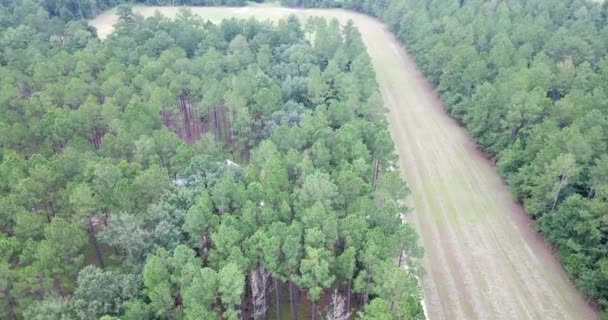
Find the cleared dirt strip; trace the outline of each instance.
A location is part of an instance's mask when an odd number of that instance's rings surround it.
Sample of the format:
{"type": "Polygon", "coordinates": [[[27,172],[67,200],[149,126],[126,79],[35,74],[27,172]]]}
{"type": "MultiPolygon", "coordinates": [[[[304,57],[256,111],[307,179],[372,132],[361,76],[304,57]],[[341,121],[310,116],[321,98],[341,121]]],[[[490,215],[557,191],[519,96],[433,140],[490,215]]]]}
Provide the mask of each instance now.
{"type": "MultiPolygon", "coordinates": [[[[274,21],[289,14],[295,14],[301,17],[320,16],[339,19],[343,23],[351,18],[361,32],[377,74],[377,79],[389,111],[388,116],[392,136],[399,154],[401,170],[412,191],[411,204],[415,212],[409,217],[420,233],[426,254],[423,262],[427,273],[423,280],[426,310],[430,319],[595,319],[599,316],[575,289],[549,248],[530,225],[530,221],[514,200],[490,161],[483,156],[465,130],[447,115],[437,95],[396,39],[382,22],[367,16],[342,10],[302,10],[263,6],[240,8],[190,8],[193,12],[213,21],[232,17],[269,19],[274,21]]],[[[111,33],[116,17],[113,11],[109,11],[90,21],[102,38],[111,33]]],[[[167,16],[174,16],[178,11],[178,7],[137,7],[134,11],[151,17],[157,10],[167,16]]]]}

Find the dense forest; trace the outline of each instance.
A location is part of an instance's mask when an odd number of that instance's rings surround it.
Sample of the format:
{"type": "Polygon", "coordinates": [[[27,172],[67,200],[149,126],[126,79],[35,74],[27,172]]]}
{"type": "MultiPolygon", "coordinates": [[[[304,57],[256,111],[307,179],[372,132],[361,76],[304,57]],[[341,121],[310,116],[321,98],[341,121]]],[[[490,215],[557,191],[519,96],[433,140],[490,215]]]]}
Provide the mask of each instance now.
{"type": "Polygon", "coordinates": [[[402,223],[408,189],[395,169],[395,156],[373,70],[358,31],[350,23],[341,27],[336,20],[310,19],[305,25],[293,16],[274,25],[253,20],[227,20],[215,26],[183,10],[174,21],[158,16],[146,19],[133,14],[129,7],[120,5],[118,30],[102,42],[86,22],[47,8],[58,3],[25,1],[3,1],[0,12],[0,319],[298,319],[345,319],[350,315],[366,319],[423,319],[419,284],[421,248],[411,225],[402,223]]]}
{"type": "MultiPolygon", "coordinates": [[[[229,20],[217,26],[205,23],[184,11],[174,23],[159,17],[144,20],[122,5],[119,30],[102,43],[82,20],[125,1],[4,1],[0,2],[0,219],[0,299],[3,318],[63,319],[114,316],[124,319],[161,318],[265,317],[296,316],[310,302],[319,313],[357,311],[365,319],[418,318],[422,314],[415,275],[421,272],[415,260],[422,254],[411,227],[397,223],[407,189],[390,166],[395,159],[373,73],[356,29],[314,19],[304,26],[292,17],[275,27],[261,22],[229,20]],[[409,271],[394,267],[406,263],[409,271]]],[[[380,17],[405,44],[441,96],[452,116],[464,124],[495,163],[583,293],[608,307],[608,86],[608,6],[581,0],[448,1],[432,0],[282,0],[283,5],[309,7],[343,7],[380,17]]],[[[151,1],[137,1],[153,5],[245,5],[244,1],[151,1]]]]}
{"type": "Polygon", "coordinates": [[[283,4],[311,7],[325,7],[340,6],[377,16],[387,23],[415,57],[418,65],[435,85],[451,114],[468,128],[477,141],[496,161],[498,168],[548,241],[557,249],[558,256],[583,293],[598,300],[604,308],[608,306],[608,85],[608,5],[579,0],[474,1],[404,0],[381,1],[365,0],[328,1],[284,0],[283,4]]]}

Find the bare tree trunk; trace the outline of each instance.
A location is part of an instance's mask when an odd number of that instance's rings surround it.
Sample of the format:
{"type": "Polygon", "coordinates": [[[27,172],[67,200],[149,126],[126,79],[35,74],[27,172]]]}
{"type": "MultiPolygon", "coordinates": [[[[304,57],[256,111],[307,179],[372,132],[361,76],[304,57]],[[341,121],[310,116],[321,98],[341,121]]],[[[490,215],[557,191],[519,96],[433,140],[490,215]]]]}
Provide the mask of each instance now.
{"type": "Polygon", "coordinates": [[[78,8],[78,9],[81,19],[84,19],[85,18],[83,14],[81,5],[80,0],[76,0],[78,8]]]}
{"type": "Polygon", "coordinates": [[[347,289],[347,310],[350,310],[351,291],[351,286],[352,280],[350,279],[348,280],[347,289]]]}
{"type": "Polygon", "coordinates": [[[217,107],[214,107],[213,112],[214,110],[214,119],[216,136],[216,140],[218,144],[221,143],[221,129],[218,117],[217,107]]]}
{"type": "Polygon", "coordinates": [[[562,179],[560,182],[560,185],[554,197],[554,200],[550,211],[552,212],[554,209],[559,198],[561,191],[566,183],[563,181],[567,181],[567,177],[566,179],[562,179]]]}
{"type": "Polygon", "coordinates": [[[291,280],[289,280],[289,292],[290,310],[290,319],[295,319],[294,313],[293,298],[293,284],[291,280]]]}
{"type": "Polygon", "coordinates": [[[107,223],[109,218],[109,214],[110,212],[108,208],[103,208],[102,210],[104,214],[104,219],[103,224],[104,222],[104,227],[107,227],[107,223]]]}
{"type": "Polygon", "coordinates": [[[266,297],[267,281],[268,283],[269,272],[261,268],[252,271],[250,275],[250,283],[252,300],[253,310],[253,317],[255,320],[264,319],[267,310],[266,297]]]}
{"type": "Polygon", "coordinates": [[[7,287],[2,289],[0,292],[4,297],[6,302],[7,314],[7,319],[12,320],[16,319],[14,309],[16,305],[16,303],[15,299],[11,294],[11,292],[13,288],[13,284],[9,281],[6,285],[7,285],[7,287]]]}
{"type": "Polygon", "coordinates": [[[404,245],[403,243],[400,251],[400,253],[398,263],[398,267],[401,268],[403,262],[404,252],[404,245]]]}
{"type": "Polygon", "coordinates": [[[276,319],[281,319],[280,314],[280,297],[278,289],[278,283],[276,277],[272,280],[274,280],[274,285],[276,301],[275,300],[276,306],[276,319]]]}
{"type": "Polygon", "coordinates": [[[207,265],[208,261],[208,256],[209,248],[211,248],[211,242],[210,237],[208,231],[205,231],[202,236],[201,240],[200,249],[200,253],[203,258],[203,264],[207,265]]]}
{"type": "Polygon", "coordinates": [[[368,296],[369,296],[367,288],[369,288],[371,281],[371,276],[369,271],[367,274],[367,281],[366,290],[364,290],[363,295],[363,301],[362,306],[365,306],[367,303],[368,296]]]}
{"type": "Polygon", "coordinates": [[[266,309],[263,315],[262,319],[265,320],[267,319],[268,313],[268,299],[267,301],[268,295],[268,287],[267,285],[264,289],[263,296],[263,303],[265,307],[266,305],[266,309]]]}
{"type": "Polygon", "coordinates": [[[589,188],[587,196],[587,198],[590,198],[588,199],[592,198],[593,195],[594,197],[595,190],[595,186],[591,186],[593,187],[589,188]]]}
{"type": "Polygon", "coordinates": [[[90,240],[94,247],[95,252],[100,268],[104,270],[105,266],[101,252],[99,248],[95,232],[95,230],[90,218],[88,219],[89,223],[89,236],[90,240]]]}
{"type": "Polygon", "coordinates": [[[295,286],[296,295],[295,312],[295,320],[299,320],[300,302],[300,300],[301,296],[299,287],[295,286]]]}
{"type": "Polygon", "coordinates": [[[337,290],[334,290],[331,300],[330,304],[327,309],[325,316],[325,320],[347,320],[351,315],[348,308],[346,307],[345,300],[338,292],[337,290]]]}

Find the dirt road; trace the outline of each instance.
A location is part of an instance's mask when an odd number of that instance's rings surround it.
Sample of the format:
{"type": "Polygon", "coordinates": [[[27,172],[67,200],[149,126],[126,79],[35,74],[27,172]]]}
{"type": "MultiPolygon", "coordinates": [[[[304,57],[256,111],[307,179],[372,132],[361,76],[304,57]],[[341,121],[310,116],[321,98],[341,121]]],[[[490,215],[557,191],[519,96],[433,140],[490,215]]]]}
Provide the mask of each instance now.
{"type": "MultiPolygon", "coordinates": [[[[526,216],[515,202],[490,161],[484,158],[465,131],[446,114],[438,97],[395,38],[381,22],[366,16],[341,10],[295,10],[271,7],[231,8],[197,8],[191,11],[215,21],[227,17],[257,17],[274,20],[290,13],[306,16],[318,15],[338,18],[343,22],[351,18],[360,29],[377,73],[377,78],[387,105],[391,131],[399,155],[402,172],[412,190],[411,206],[415,209],[410,218],[419,230],[426,253],[424,264],[427,274],[423,281],[426,308],[430,319],[594,319],[598,317],[596,313],[577,292],[547,246],[532,228],[526,216]]],[[[91,21],[102,38],[110,33],[116,18],[111,11],[91,21]]],[[[175,15],[177,8],[168,7],[156,8],[142,7],[135,10],[149,17],[157,9],[167,16],[175,15]]]]}

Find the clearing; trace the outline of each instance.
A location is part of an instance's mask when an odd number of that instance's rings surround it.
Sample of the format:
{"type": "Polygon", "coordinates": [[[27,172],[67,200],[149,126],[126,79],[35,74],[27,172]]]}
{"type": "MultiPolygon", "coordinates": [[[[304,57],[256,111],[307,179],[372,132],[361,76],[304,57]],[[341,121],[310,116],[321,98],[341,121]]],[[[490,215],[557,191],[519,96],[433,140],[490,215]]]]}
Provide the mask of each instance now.
{"type": "MultiPolygon", "coordinates": [[[[402,173],[412,190],[411,205],[415,209],[410,218],[419,231],[426,254],[423,262],[428,275],[422,281],[427,312],[430,319],[597,319],[597,313],[576,290],[547,245],[533,228],[530,221],[510,193],[490,161],[483,156],[465,130],[447,115],[437,95],[397,40],[384,24],[368,16],[342,10],[304,10],[265,6],[240,8],[218,8],[192,7],[193,12],[214,21],[232,17],[243,18],[256,17],[273,21],[292,13],[301,17],[320,16],[339,19],[343,23],[351,18],[361,32],[377,74],[377,79],[389,110],[388,116],[392,136],[399,154],[402,173]]],[[[110,34],[117,19],[112,9],[90,21],[102,38],[110,34]]],[[[157,10],[167,16],[174,16],[178,11],[178,7],[135,7],[134,11],[149,17],[157,10]]]]}

